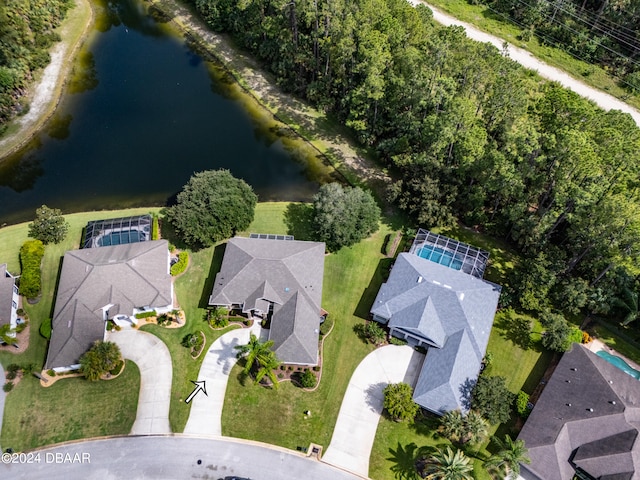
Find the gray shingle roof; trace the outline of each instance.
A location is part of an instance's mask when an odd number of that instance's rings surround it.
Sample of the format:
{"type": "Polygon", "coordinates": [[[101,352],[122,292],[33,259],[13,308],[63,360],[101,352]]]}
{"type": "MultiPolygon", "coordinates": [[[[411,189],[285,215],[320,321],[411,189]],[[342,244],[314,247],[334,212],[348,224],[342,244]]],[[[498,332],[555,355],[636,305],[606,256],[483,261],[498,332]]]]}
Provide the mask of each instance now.
{"type": "Polygon", "coordinates": [[[75,250],[66,252],[63,260],[52,323],[52,334],[45,369],[64,367],[77,364],[81,355],[97,340],[103,340],[105,328],[102,308],[110,304],[109,317],[119,314],[131,315],[136,307],[149,306],[153,308],[165,307],[173,304],[171,278],[168,267],[169,257],[167,240],[146,242],[90,249],[75,250]]]}
{"type": "Polygon", "coordinates": [[[575,473],[570,460],[596,478],[621,479],[640,478],[636,468],[640,463],[640,445],[637,440],[640,423],[640,382],[576,343],[570,352],[565,353],[544,389],[519,436],[527,445],[532,463],[524,468],[537,478],[544,480],[570,480],[575,473]]]}
{"type": "Polygon", "coordinates": [[[279,359],[286,363],[317,364],[318,333],[322,293],[325,243],[234,237],[227,244],[220,272],[216,276],[212,293],[209,300],[210,305],[242,305],[245,312],[258,308],[264,311],[268,303],[273,303],[274,309],[271,322],[270,339],[274,341],[274,348],[279,359]]]}
{"type": "Polygon", "coordinates": [[[0,267],[0,326],[10,323],[12,312],[13,290],[15,282],[14,278],[13,278],[7,274],[7,264],[2,264],[0,267]]]}
{"type": "Polygon", "coordinates": [[[477,378],[488,341],[501,290],[500,286],[457,270],[424,259],[413,254],[403,253],[398,256],[387,282],[380,289],[371,310],[371,314],[387,319],[389,328],[415,335],[437,348],[430,347],[414,392],[414,401],[428,410],[439,413],[459,408],[463,411],[468,411],[468,394],[470,387],[477,378]]]}

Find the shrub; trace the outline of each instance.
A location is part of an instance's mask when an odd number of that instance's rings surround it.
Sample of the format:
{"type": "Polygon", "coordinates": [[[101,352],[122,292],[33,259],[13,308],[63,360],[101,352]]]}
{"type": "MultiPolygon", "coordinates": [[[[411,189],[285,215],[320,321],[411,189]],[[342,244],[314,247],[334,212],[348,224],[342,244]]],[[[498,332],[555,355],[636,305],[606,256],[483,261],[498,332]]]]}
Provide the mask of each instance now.
{"type": "Polygon", "coordinates": [[[150,310],[152,311],[148,311],[137,313],[135,316],[136,319],[142,319],[152,317],[157,315],[157,312],[154,310],[150,310]]]}
{"type": "Polygon", "coordinates": [[[390,340],[390,343],[393,345],[407,345],[407,341],[406,340],[397,338],[392,336],[390,340]]]}
{"type": "Polygon", "coordinates": [[[22,246],[20,250],[20,259],[22,270],[20,281],[20,294],[28,298],[35,298],[40,294],[41,288],[41,262],[44,255],[44,244],[39,240],[27,240],[22,246]]]}
{"type": "Polygon", "coordinates": [[[49,369],[47,372],[47,373],[49,376],[54,377],[56,376],[56,372],[52,369],[49,369]]]}
{"type": "Polygon", "coordinates": [[[113,330],[115,325],[113,321],[109,320],[106,323],[106,329],[107,331],[111,331],[113,330]]]}
{"type": "Polygon", "coordinates": [[[402,383],[391,384],[387,385],[384,390],[384,401],[383,406],[394,420],[399,421],[409,421],[413,420],[419,408],[419,406],[414,402],[412,397],[413,393],[413,389],[408,383],[402,383]]]}
{"type": "Polygon", "coordinates": [[[8,393],[9,392],[13,389],[14,385],[12,382],[6,382],[3,387],[3,391],[8,393]]]}
{"type": "Polygon", "coordinates": [[[592,337],[590,336],[588,332],[583,331],[582,334],[582,338],[581,343],[586,344],[591,342],[592,341],[592,337]]]}
{"type": "Polygon", "coordinates": [[[19,308],[18,310],[17,308],[16,314],[21,317],[24,317],[26,314],[25,310],[21,308],[19,308]]]}
{"type": "Polygon", "coordinates": [[[123,360],[119,360],[109,372],[111,375],[115,375],[119,374],[123,367],[124,363],[124,361],[123,360]]]}
{"type": "Polygon", "coordinates": [[[333,318],[328,316],[327,316],[324,321],[320,326],[320,334],[324,336],[328,334],[331,330],[333,326],[334,322],[333,318]]]}
{"type": "Polygon", "coordinates": [[[158,216],[157,214],[153,214],[152,221],[152,232],[151,239],[154,240],[158,240],[159,238],[159,223],[158,216]]]}
{"type": "Polygon", "coordinates": [[[505,378],[500,376],[493,376],[481,375],[473,389],[472,396],[472,407],[476,410],[493,425],[507,422],[510,417],[511,407],[514,400],[514,394],[509,391],[506,385],[505,378]]]}
{"type": "Polygon", "coordinates": [[[516,399],[516,410],[518,414],[521,418],[526,419],[529,415],[531,410],[528,405],[529,401],[529,395],[522,390],[518,392],[516,399]]]}
{"type": "Polygon", "coordinates": [[[178,260],[175,264],[171,266],[171,275],[176,276],[182,273],[187,269],[189,257],[188,252],[184,251],[178,254],[178,260]]]}
{"type": "Polygon", "coordinates": [[[313,369],[315,372],[319,372],[320,370],[320,366],[317,366],[317,365],[313,367],[313,369]]]}
{"type": "Polygon", "coordinates": [[[159,326],[162,326],[170,324],[172,320],[169,316],[169,315],[165,313],[158,316],[156,321],[159,326]]]}
{"type": "Polygon", "coordinates": [[[316,377],[311,370],[307,369],[306,369],[302,375],[300,377],[300,382],[303,388],[311,388],[315,387],[317,383],[317,379],[316,377]]]}
{"type": "Polygon", "coordinates": [[[30,363],[22,366],[22,370],[24,375],[30,375],[34,372],[36,371],[36,366],[34,363],[30,363]]]}
{"type": "Polygon", "coordinates": [[[207,311],[207,320],[209,324],[213,328],[222,328],[227,327],[229,323],[228,316],[229,312],[227,308],[221,307],[216,307],[207,311]]]}
{"type": "Polygon", "coordinates": [[[91,348],[80,357],[80,363],[82,372],[88,380],[93,381],[99,380],[101,376],[114,369],[121,359],[121,353],[118,345],[112,342],[96,341],[91,348]]]}
{"type": "Polygon", "coordinates": [[[52,319],[50,318],[46,318],[42,323],[40,326],[39,331],[40,335],[42,335],[45,339],[49,340],[51,338],[52,326],[52,319]]]}
{"type": "Polygon", "coordinates": [[[29,323],[26,320],[25,322],[19,323],[16,327],[15,331],[17,332],[15,333],[20,333],[26,329],[29,323]]]}

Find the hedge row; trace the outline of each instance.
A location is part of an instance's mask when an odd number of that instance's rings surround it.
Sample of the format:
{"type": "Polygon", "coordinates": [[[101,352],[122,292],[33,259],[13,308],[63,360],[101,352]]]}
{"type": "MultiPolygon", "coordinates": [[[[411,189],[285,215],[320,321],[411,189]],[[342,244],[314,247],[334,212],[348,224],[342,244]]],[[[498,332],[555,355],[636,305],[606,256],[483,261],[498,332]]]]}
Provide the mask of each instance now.
{"type": "Polygon", "coordinates": [[[154,214],[152,218],[152,240],[158,240],[159,238],[159,222],[158,215],[154,214]]]}
{"type": "Polygon", "coordinates": [[[157,312],[154,310],[149,310],[151,311],[142,312],[135,314],[135,318],[138,319],[142,319],[157,316],[157,312]]]}
{"type": "Polygon", "coordinates": [[[44,244],[39,240],[27,240],[22,246],[20,250],[21,273],[20,282],[20,294],[27,298],[35,298],[40,294],[41,288],[41,262],[44,255],[44,244]]]}
{"type": "Polygon", "coordinates": [[[178,254],[178,262],[171,266],[171,275],[176,276],[184,272],[188,265],[188,261],[189,257],[188,252],[184,251],[178,254]]]}

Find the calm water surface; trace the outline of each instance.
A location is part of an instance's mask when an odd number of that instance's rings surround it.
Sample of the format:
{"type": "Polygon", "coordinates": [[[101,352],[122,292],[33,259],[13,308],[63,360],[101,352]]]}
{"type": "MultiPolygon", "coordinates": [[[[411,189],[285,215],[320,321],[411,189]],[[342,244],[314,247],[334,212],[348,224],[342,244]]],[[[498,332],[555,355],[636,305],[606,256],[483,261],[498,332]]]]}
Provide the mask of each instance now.
{"type": "Polygon", "coordinates": [[[161,205],[178,192],[193,172],[215,168],[227,168],[253,186],[261,200],[308,200],[319,185],[304,161],[298,161],[264,125],[258,125],[230,96],[224,77],[176,37],[168,34],[163,26],[144,14],[141,6],[134,0],[120,0],[99,5],[95,34],[78,58],[75,75],[63,100],[50,124],[27,148],[0,164],[0,224],[33,219],[35,208],[42,204],[60,208],[65,212],[147,205],[161,205]]]}

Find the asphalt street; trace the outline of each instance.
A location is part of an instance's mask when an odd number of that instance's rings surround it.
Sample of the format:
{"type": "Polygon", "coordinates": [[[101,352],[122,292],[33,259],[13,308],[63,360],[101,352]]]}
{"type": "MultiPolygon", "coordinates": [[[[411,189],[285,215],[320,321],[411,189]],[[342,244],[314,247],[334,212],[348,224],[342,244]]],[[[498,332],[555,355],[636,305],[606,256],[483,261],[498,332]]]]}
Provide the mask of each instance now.
{"type": "Polygon", "coordinates": [[[219,479],[230,480],[237,476],[241,480],[357,480],[362,478],[296,452],[268,445],[222,437],[214,438],[200,438],[189,436],[130,436],[71,443],[52,448],[36,450],[10,458],[4,455],[0,464],[0,478],[4,480],[24,479],[33,480],[110,480],[123,479],[132,480],[219,479]]]}

